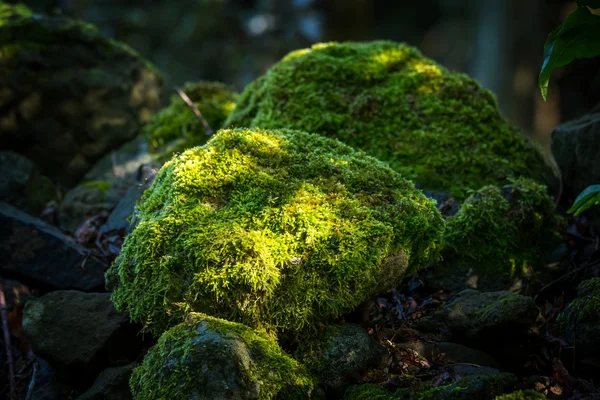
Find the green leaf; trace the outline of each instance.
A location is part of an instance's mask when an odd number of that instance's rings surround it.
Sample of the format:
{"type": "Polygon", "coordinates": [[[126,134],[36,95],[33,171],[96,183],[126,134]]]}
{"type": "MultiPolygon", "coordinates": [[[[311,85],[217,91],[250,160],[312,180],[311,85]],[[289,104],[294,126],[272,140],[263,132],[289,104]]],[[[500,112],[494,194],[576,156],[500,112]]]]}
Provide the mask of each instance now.
{"type": "MultiPolygon", "coordinates": [[[[539,77],[539,84],[544,100],[546,100],[551,70],[568,64],[576,58],[587,58],[600,55],[600,16],[593,15],[588,8],[580,6],[568,16],[564,23],[551,32],[547,39],[544,48],[544,60],[539,77]]],[[[591,4],[600,3],[600,0],[581,0],[591,4]]]]}
{"type": "Polygon", "coordinates": [[[591,207],[600,204],[600,185],[592,185],[585,189],[576,199],[572,207],[567,211],[569,214],[573,214],[577,216],[591,207]]]}
{"type": "Polygon", "coordinates": [[[577,0],[578,5],[581,6],[589,7],[593,9],[597,9],[600,8],[600,0],[577,0]]]}

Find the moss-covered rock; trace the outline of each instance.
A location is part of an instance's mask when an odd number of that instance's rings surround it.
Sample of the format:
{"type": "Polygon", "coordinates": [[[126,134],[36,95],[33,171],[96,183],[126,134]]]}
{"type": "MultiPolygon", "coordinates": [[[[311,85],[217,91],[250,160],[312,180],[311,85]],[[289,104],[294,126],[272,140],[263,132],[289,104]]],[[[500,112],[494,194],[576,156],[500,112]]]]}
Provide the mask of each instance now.
{"type": "Polygon", "coordinates": [[[424,189],[449,191],[463,199],[469,189],[478,189],[487,184],[505,184],[510,177],[525,176],[544,183],[554,181],[553,175],[540,154],[519,130],[509,125],[499,111],[494,96],[466,75],[451,72],[422,56],[417,49],[385,40],[365,43],[325,43],[292,52],[244,90],[236,107],[224,126],[299,129],[336,138],[386,162],[405,177],[417,181],[424,189]]]}
{"type": "Polygon", "coordinates": [[[399,397],[394,396],[391,392],[384,388],[378,385],[374,384],[364,384],[349,387],[345,392],[343,399],[346,400],[397,400],[399,397]]]}
{"type": "Polygon", "coordinates": [[[199,314],[191,314],[186,322],[176,326],[163,334],[156,345],[150,349],[141,365],[135,369],[130,380],[130,387],[135,400],[237,399],[241,400],[294,399],[309,399],[315,385],[303,366],[284,353],[273,339],[265,334],[251,329],[243,325],[199,314]]]}
{"type": "Polygon", "coordinates": [[[524,391],[517,391],[512,393],[499,396],[496,397],[495,400],[543,400],[547,397],[540,393],[533,390],[526,390],[524,391]]]}
{"type": "Polygon", "coordinates": [[[75,185],[92,164],[110,150],[136,137],[141,124],[147,121],[158,106],[160,79],[155,69],[125,45],[103,37],[93,26],[61,16],[46,16],[34,14],[26,6],[0,3],[0,107],[3,111],[0,117],[0,147],[25,155],[39,166],[47,176],[67,186],[75,185]]]}
{"type": "Polygon", "coordinates": [[[532,271],[541,274],[545,265],[544,261],[560,240],[559,228],[563,222],[561,217],[556,213],[554,204],[545,187],[528,179],[520,178],[503,187],[487,186],[470,195],[461,206],[457,214],[448,218],[445,236],[444,261],[430,270],[430,282],[432,286],[457,291],[467,288],[474,288],[484,291],[518,289],[524,280],[534,278],[532,271]]]}
{"type": "Polygon", "coordinates": [[[428,199],[409,182],[382,163],[335,140],[298,131],[236,130],[220,130],[206,145],[188,150],[165,164],[137,206],[135,228],[125,241],[120,255],[107,273],[107,284],[114,291],[112,298],[118,309],[129,312],[132,318],[159,332],[181,321],[187,313],[194,311],[275,331],[299,332],[305,329],[314,330],[380,292],[393,288],[405,275],[424,267],[438,256],[444,223],[432,200],[428,199]]]}
{"type": "MultiPolygon", "coordinates": [[[[151,152],[157,154],[159,161],[166,161],[174,154],[195,146],[204,144],[214,132],[207,131],[203,123],[178,94],[171,96],[170,104],[153,116],[149,122],[144,128],[144,135],[149,143],[151,152]]],[[[215,131],[220,128],[230,112],[234,109],[238,95],[225,85],[217,82],[198,82],[187,84],[181,89],[195,105],[210,128],[215,131]]]]}
{"type": "Polygon", "coordinates": [[[417,395],[418,400],[455,400],[492,399],[497,396],[513,391],[518,379],[513,374],[507,373],[502,373],[495,375],[476,375],[464,377],[453,383],[442,385],[422,392],[417,395]]]}

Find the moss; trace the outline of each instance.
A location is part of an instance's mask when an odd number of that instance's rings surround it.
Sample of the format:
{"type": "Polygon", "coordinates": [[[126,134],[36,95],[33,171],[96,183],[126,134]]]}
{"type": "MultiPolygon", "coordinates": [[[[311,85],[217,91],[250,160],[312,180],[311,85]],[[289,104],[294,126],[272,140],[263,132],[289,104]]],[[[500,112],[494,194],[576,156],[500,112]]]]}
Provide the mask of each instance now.
{"type": "Polygon", "coordinates": [[[490,184],[505,184],[510,177],[525,176],[540,182],[554,181],[553,175],[540,153],[523,135],[521,131],[509,125],[499,111],[494,96],[466,75],[451,72],[424,57],[414,48],[388,41],[377,41],[364,43],[326,43],[290,53],[265,74],[245,89],[236,108],[226,121],[225,126],[300,129],[333,137],[389,163],[392,168],[430,190],[450,191],[456,198],[464,198],[468,189],[477,189],[490,184]]]}
{"type": "Polygon", "coordinates": [[[125,240],[121,253],[107,273],[108,286],[113,290],[112,300],[119,310],[129,312],[133,320],[140,321],[158,333],[182,320],[187,313],[194,311],[271,330],[298,333],[304,329],[315,330],[379,292],[391,289],[408,273],[421,269],[438,256],[444,227],[443,220],[432,201],[384,164],[335,140],[297,131],[236,130],[220,130],[206,145],[188,150],[165,164],[137,206],[135,229],[125,240]]]}
{"type": "Polygon", "coordinates": [[[466,400],[475,398],[482,399],[490,399],[503,394],[513,389],[516,383],[516,377],[508,372],[495,375],[478,375],[466,376],[455,382],[443,385],[420,392],[415,396],[420,400],[466,400]]]}
{"type": "Polygon", "coordinates": [[[600,278],[592,278],[582,282],[578,287],[577,294],[577,298],[570,303],[566,308],[564,312],[560,314],[558,319],[559,325],[563,331],[573,327],[578,323],[594,322],[600,319],[600,278]]]}
{"type": "Polygon", "coordinates": [[[472,194],[463,204],[456,215],[448,218],[445,237],[444,268],[455,269],[458,264],[464,269],[472,269],[477,272],[491,272],[496,275],[510,278],[527,276],[530,266],[537,266],[544,262],[543,255],[552,250],[560,238],[558,229],[562,223],[562,219],[555,211],[555,205],[547,193],[545,187],[525,178],[519,178],[510,182],[513,184],[503,187],[487,186],[472,194]]]}
{"type": "MultiPolygon", "coordinates": [[[[156,153],[163,153],[160,157],[161,161],[165,161],[170,158],[173,152],[180,152],[191,147],[204,144],[210,136],[210,132],[206,132],[202,123],[179,95],[173,95],[169,105],[154,115],[144,129],[144,134],[150,145],[150,151],[156,153]]],[[[182,90],[194,103],[212,130],[220,128],[227,116],[235,107],[237,95],[225,85],[217,82],[186,83],[182,90]]]]}
{"type": "Polygon", "coordinates": [[[386,389],[378,385],[374,384],[364,384],[350,387],[346,390],[343,399],[346,400],[394,400],[399,398],[393,395],[386,389]]]}
{"type": "Polygon", "coordinates": [[[314,385],[312,378],[308,375],[303,366],[284,353],[273,339],[264,333],[253,330],[243,325],[199,314],[191,314],[187,321],[171,329],[163,334],[156,345],[149,350],[142,364],[133,371],[130,381],[130,386],[134,399],[141,400],[216,398],[225,393],[233,398],[266,400],[276,398],[281,400],[292,399],[308,399],[314,385]]]}
{"type": "Polygon", "coordinates": [[[512,393],[499,396],[496,397],[495,400],[542,400],[547,398],[542,394],[533,390],[526,390],[524,391],[517,391],[512,393]]]}

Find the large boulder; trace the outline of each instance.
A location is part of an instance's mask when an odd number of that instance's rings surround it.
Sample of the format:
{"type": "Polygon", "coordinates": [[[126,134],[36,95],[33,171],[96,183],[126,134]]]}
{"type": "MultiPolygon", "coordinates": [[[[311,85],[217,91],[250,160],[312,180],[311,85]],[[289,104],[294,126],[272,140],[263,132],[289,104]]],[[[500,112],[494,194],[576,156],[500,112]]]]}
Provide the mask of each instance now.
{"type": "Polygon", "coordinates": [[[237,99],[237,94],[224,84],[216,82],[198,82],[186,84],[181,90],[193,104],[200,113],[201,120],[179,94],[172,95],[169,105],[155,114],[144,128],[144,136],[150,145],[149,149],[159,161],[166,161],[175,153],[181,152],[191,147],[204,144],[217,129],[219,129],[229,114],[235,107],[237,99]]]}
{"type": "Polygon", "coordinates": [[[547,261],[561,240],[559,229],[564,220],[556,213],[554,202],[547,193],[546,188],[528,179],[520,178],[503,187],[487,186],[471,194],[460,207],[455,215],[448,217],[443,254],[443,261],[428,269],[428,285],[434,289],[444,289],[455,293],[467,288],[485,291],[511,290],[516,291],[521,290],[526,283],[539,285],[539,282],[550,282],[554,277],[555,272],[547,265],[547,261]]]}
{"type": "Polygon", "coordinates": [[[24,6],[0,3],[0,46],[2,53],[0,60],[0,107],[3,111],[0,120],[0,148],[14,151],[24,155],[37,164],[48,177],[67,186],[75,184],[95,162],[107,152],[132,139],[137,135],[141,124],[147,121],[159,104],[160,79],[155,69],[127,46],[102,36],[93,26],[61,16],[36,15],[24,6]]]}
{"type": "Polygon", "coordinates": [[[90,250],[78,245],[71,239],[67,237],[57,228],[31,216],[5,203],[0,203],[0,268],[0,272],[4,277],[17,279],[30,286],[49,290],[70,289],[85,291],[103,290],[106,265],[90,255],[90,250]]]}
{"type": "Polygon", "coordinates": [[[447,191],[460,198],[464,198],[468,189],[478,189],[487,184],[505,184],[510,177],[526,176],[542,183],[555,183],[555,178],[540,153],[524,136],[520,130],[511,126],[500,113],[494,96],[466,75],[451,72],[422,56],[419,51],[405,45],[386,41],[365,42],[324,43],[290,53],[244,90],[236,107],[224,126],[299,129],[336,138],[386,162],[402,175],[419,183],[424,189],[447,191]]]}
{"type": "Polygon", "coordinates": [[[432,201],[386,165],[335,140],[298,131],[236,130],[220,130],[206,145],[190,149],[166,163],[136,207],[134,230],[126,238],[121,253],[107,273],[107,285],[114,291],[112,299],[119,310],[129,312],[132,318],[159,332],[182,321],[187,313],[194,311],[292,335],[314,331],[375,295],[395,287],[405,275],[425,267],[438,256],[444,225],[443,220],[432,201]]]}
{"type": "Polygon", "coordinates": [[[110,301],[110,293],[86,293],[75,291],[55,291],[27,302],[24,310],[23,327],[28,341],[34,353],[45,360],[56,369],[58,376],[62,379],[80,385],[91,383],[98,373],[108,367],[116,366],[135,359],[141,349],[141,337],[136,335],[140,327],[130,324],[128,315],[117,312],[110,301]]]}
{"type": "Polygon", "coordinates": [[[229,399],[233,400],[276,399],[310,399],[314,384],[304,367],[283,352],[274,340],[265,334],[251,329],[243,325],[198,314],[191,314],[188,320],[163,334],[156,345],[149,350],[141,366],[134,370],[130,382],[133,397],[137,400],[171,399],[186,400],[198,400],[229,399]]]}
{"type": "Polygon", "coordinates": [[[2,151],[0,154],[0,202],[5,202],[12,205],[33,215],[38,216],[48,202],[56,198],[56,190],[53,184],[48,178],[43,175],[38,167],[24,156],[10,151],[2,151]]]}
{"type": "Polygon", "coordinates": [[[132,395],[129,386],[129,381],[133,368],[137,365],[134,363],[122,366],[108,368],[100,373],[90,388],[75,399],[78,400],[132,400],[132,395]]]}

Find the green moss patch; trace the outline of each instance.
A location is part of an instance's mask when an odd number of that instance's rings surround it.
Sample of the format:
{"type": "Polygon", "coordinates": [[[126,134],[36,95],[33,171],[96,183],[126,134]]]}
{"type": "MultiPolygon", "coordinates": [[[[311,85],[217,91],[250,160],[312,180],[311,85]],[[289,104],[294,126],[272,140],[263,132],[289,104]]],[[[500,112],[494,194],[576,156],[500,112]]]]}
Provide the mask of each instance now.
{"type": "Polygon", "coordinates": [[[313,381],[302,365],[292,359],[281,350],[275,341],[264,333],[255,331],[243,325],[198,314],[191,314],[187,321],[165,332],[154,347],[149,350],[142,364],[133,371],[129,384],[135,400],[214,398],[255,399],[260,400],[275,399],[309,399],[314,385],[313,381]]]}
{"type": "Polygon", "coordinates": [[[220,130],[206,145],[188,150],[165,164],[137,206],[135,230],[126,238],[120,255],[107,273],[107,284],[114,290],[112,299],[119,310],[129,312],[132,318],[159,333],[183,320],[185,315],[194,311],[275,331],[297,332],[317,329],[378,293],[391,289],[407,274],[422,268],[438,257],[444,227],[444,223],[432,200],[428,199],[409,182],[382,163],[335,140],[298,131],[236,130],[220,130]]]}
{"type": "Polygon", "coordinates": [[[386,162],[405,177],[417,181],[424,189],[450,191],[458,198],[465,198],[468,189],[477,189],[490,184],[506,184],[509,177],[526,176],[543,183],[554,180],[552,173],[537,150],[523,135],[521,131],[511,126],[500,113],[494,96],[466,75],[451,72],[422,56],[418,50],[401,44],[386,41],[365,42],[324,43],[290,53],[264,75],[248,86],[242,94],[238,105],[224,126],[299,129],[336,138],[386,162]]]}
{"type": "MultiPolygon", "coordinates": [[[[149,122],[144,128],[144,135],[149,143],[151,153],[162,153],[161,160],[165,161],[175,152],[180,152],[191,147],[204,144],[213,132],[207,132],[202,122],[177,93],[171,97],[170,104],[153,116],[149,122]]],[[[216,130],[221,127],[227,116],[235,107],[237,96],[230,88],[223,84],[215,82],[186,83],[182,90],[195,105],[212,130],[216,130]]]]}

